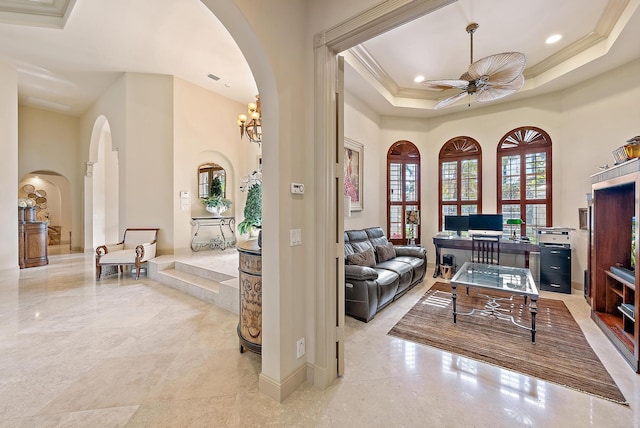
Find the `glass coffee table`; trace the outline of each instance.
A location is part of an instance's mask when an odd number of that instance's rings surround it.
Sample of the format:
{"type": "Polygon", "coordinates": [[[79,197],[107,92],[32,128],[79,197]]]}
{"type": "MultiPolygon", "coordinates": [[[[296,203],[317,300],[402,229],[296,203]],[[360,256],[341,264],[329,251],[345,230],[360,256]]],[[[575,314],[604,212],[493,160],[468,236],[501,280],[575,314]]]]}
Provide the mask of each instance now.
{"type": "Polygon", "coordinates": [[[511,321],[514,325],[531,331],[531,341],[535,343],[537,304],[539,294],[531,273],[528,268],[513,267],[469,262],[465,262],[451,280],[453,308],[453,322],[457,322],[457,315],[472,315],[477,312],[487,315],[491,315],[497,318],[511,321]],[[511,295],[507,297],[498,297],[480,294],[488,299],[483,309],[473,309],[469,312],[459,313],[456,306],[457,292],[457,286],[472,288],[483,290],[491,290],[504,292],[511,295]],[[513,316],[506,314],[508,310],[501,307],[500,302],[513,300],[514,296],[524,296],[525,305],[528,297],[530,299],[529,308],[531,315],[531,327],[525,326],[516,322],[513,316]]]}

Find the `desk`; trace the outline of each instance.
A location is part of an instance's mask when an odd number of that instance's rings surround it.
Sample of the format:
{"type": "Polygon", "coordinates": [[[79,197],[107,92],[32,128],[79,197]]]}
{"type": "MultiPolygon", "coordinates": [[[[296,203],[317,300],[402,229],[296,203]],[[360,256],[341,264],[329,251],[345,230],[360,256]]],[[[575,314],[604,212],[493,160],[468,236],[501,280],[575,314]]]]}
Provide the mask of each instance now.
{"type": "MultiPolygon", "coordinates": [[[[440,276],[441,272],[440,266],[441,262],[441,249],[443,248],[472,251],[472,241],[470,237],[437,237],[437,236],[432,239],[436,250],[436,266],[433,278],[440,276]]],[[[530,242],[505,239],[500,239],[500,252],[508,254],[524,254],[525,260],[525,267],[529,268],[529,257],[531,252],[539,252],[540,250],[539,246],[530,242]]]]}
{"type": "Polygon", "coordinates": [[[473,315],[476,309],[463,313],[457,312],[456,304],[457,294],[457,285],[469,288],[476,288],[480,290],[494,290],[509,293],[511,297],[497,297],[484,295],[488,300],[484,308],[478,310],[481,314],[493,316],[498,319],[508,320],[518,327],[531,331],[531,342],[535,343],[537,304],[539,294],[531,273],[528,268],[512,267],[500,265],[492,265],[480,263],[465,262],[451,280],[453,311],[453,323],[457,322],[457,315],[473,315]],[[531,316],[531,329],[516,322],[513,316],[506,314],[498,302],[507,300],[510,307],[514,296],[530,297],[529,309],[531,316]]]}
{"type": "Polygon", "coordinates": [[[235,217],[193,217],[190,224],[195,227],[191,243],[191,249],[194,251],[219,248],[223,250],[236,244],[235,231],[235,217]],[[208,240],[196,241],[201,227],[218,227],[220,234],[212,237],[208,240]],[[229,237],[228,239],[225,235],[224,228],[228,229],[229,237]]]}

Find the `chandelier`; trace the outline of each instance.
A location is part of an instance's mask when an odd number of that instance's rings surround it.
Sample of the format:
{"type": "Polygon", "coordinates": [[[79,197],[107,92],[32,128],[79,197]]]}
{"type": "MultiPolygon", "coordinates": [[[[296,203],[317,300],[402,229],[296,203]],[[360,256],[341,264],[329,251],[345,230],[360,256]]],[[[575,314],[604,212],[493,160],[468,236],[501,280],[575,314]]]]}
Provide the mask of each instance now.
{"type": "Polygon", "coordinates": [[[245,134],[248,137],[249,141],[260,145],[262,137],[261,122],[261,113],[260,96],[256,94],[256,103],[248,103],[248,115],[239,113],[237,123],[240,128],[240,133],[242,139],[245,134]]]}

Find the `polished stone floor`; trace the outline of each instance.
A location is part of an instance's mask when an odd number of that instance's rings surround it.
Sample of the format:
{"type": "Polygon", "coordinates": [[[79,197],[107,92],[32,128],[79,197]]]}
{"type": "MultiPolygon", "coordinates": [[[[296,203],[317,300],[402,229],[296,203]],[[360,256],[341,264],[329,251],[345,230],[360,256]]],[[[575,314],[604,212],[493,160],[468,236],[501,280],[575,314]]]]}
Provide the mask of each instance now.
{"type": "Polygon", "coordinates": [[[306,427],[527,427],[639,427],[640,376],[634,373],[591,321],[588,307],[580,294],[551,296],[564,299],[591,343],[631,404],[626,406],[390,336],[386,333],[434,282],[431,277],[366,324],[346,317],[346,375],[324,391],[306,383],[280,404],[258,392],[260,357],[251,353],[239,354],[236,332],[237,316],[182,294],[145,277],[137,281],[126,275],[95,281],[92,254],[52,255],[49,265],[0,276],[0,427],[236,427],[259,426],[306,427]]]}

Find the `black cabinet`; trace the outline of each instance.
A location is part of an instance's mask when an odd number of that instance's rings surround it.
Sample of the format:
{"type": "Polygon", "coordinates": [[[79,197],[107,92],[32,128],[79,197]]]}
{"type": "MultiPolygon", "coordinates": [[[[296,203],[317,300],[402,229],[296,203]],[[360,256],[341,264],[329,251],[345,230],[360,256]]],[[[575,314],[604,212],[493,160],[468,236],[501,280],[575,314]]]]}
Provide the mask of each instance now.
{"type": "Polygon", "coordinates": [[[571,249],[568,247],[553,245],[548,245],[540,244],[540,286],[541,290],[558,292],[571,294],[571,249]]]}

